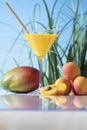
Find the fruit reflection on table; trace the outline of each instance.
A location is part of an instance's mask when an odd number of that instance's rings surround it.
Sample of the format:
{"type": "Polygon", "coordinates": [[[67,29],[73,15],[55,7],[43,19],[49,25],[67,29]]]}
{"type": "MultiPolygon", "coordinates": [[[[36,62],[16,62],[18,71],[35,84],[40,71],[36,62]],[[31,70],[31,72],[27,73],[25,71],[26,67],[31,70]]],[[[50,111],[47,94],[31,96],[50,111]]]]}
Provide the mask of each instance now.
{"type": "Polygon", "coordinates": [[[15,95],[11,94],[13,95],[2,95],[0,98],[2,102],[3,105],[8,108],[15,109],[25,109],[23,110],[28,109],[34,110],[32,109],[38,110],[41,104],[41,98],[40,100],[38,96],[34,96],[26,95],[27,94],[23,95],[15,95]]]}
{"type": "Polygon", "coordinates": [[[60,107],[60,110],[81,110],[86,109],[87,103],[87,96],[41,96],[42,101],[43,100],[48,99],[51,104],[56,104],[56,106],[60,107]]]}
{"type": "Polygon", "coordinates": [[[38,110],[42,111],[46,110],[50,111],[48,110],[54,110],[52,111],[58,110],[62,111],[75,110],[73,111],[78,110],[86,110],[87,104],[87,96],[38,96],[22,95],[2,95],[1,97],[0,95],[0,100],[2,103],[5,109],[6,108],[12,110],[38,110]],[[45,104],[44,103],[45,101],[45,104]],[[47,107],[46,105],[47,104],[47,107]],[[45,107],[46,106],[46,109],[45,107]]]}

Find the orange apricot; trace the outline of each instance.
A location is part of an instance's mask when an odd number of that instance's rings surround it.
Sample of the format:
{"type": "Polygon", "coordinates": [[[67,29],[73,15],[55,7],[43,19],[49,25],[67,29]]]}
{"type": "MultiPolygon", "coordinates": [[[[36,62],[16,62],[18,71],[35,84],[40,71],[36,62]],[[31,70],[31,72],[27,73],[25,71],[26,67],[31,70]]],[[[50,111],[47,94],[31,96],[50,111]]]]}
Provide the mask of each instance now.
{"type": "Polygon", "coordinates": [[[74,80],[73,84],[74,90],[76,94],[81,95],[87,95],[87,78],[80,76],[79,76],[74,80]]]}
{"type": "Polygon", "coordinates": [[[56,80],[55,85],[59,88],[57,89],[62,89],[60,90],[62,95],[66,95],[70,93],[71,89],[70,83],[71,85],[70,81],[64,78],[60,78],[56,80]],[[67,87],[64,87],[65,86],[67,87]]]}
{"type": "Polygon", "coordinates": [[[56,85],[54,84],[46,86],[45,86],[40,89],[40,91],[41,95],[45,96],[56,95],[58,90],[57,89],[56,85]]]}
{"type": "Polygon", "coordinates": [[[57,84],[53,84],[51,85],[45,86],[42,88],[40,90],[41,95],[44,96],[57,95],[68,95],[70,93],[71,89],[72,88],[68,87],[65,83],[58,83],[60,84],[55,85],[57,84]]]}
{"type": "Polygon", "coordinates": [[[60,83],[64,83],[68,86],[70,86],[71,82],[70,84],[70,81],[62,77],[60,78],[58,78],[55,83],[56,85],[60,83]]]}
{"type": "Polygon", "coordinates": [[[74,62],[69,62],[65,64],[64,64],[62,68],[62,73],[65,79],[72,80],[73,80],[78,76],[80,75],[80,69],[76,63],[74,62]]]}
{"type": "Polygon", "coordinates": [[[71,89],[71,87],[66,85],[65,83],[59,83],[57,86],[58,89],[57,94],[58,95],[68,95],[70,93],[71,89]]]}

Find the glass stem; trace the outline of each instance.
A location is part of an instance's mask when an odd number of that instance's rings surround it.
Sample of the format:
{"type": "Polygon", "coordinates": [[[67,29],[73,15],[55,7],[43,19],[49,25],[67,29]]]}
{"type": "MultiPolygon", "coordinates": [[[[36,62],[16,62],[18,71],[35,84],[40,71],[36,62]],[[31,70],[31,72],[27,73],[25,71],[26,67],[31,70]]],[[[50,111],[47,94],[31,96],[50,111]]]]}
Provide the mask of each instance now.
{"type": "Polygon", "coordinates": [[[39,60],[38,58],[39,70],[40,71],[39,78],[39,88],[43,87],[42,86],[42,60],[39,60]]]}

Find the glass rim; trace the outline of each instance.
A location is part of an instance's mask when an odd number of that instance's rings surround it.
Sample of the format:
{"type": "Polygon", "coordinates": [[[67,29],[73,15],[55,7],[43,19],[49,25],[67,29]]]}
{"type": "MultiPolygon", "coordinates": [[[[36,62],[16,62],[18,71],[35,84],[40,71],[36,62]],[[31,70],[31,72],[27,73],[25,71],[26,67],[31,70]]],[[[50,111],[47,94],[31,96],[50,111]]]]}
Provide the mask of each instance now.
{"type": "Polygon", "coordinates": [[[36,33],[34,32],[38,33],[40,32],[43,33],[47,33],[45,32],[49,33],[52,33],[59,34],[60,30],[59,32],[58,28],[54,27],[50,28],[51,27],[46,27],[45,25],[40,22],[36,21],[32,21],[26,24],[26,26],[28,31],[32,33],[36,33]]]}

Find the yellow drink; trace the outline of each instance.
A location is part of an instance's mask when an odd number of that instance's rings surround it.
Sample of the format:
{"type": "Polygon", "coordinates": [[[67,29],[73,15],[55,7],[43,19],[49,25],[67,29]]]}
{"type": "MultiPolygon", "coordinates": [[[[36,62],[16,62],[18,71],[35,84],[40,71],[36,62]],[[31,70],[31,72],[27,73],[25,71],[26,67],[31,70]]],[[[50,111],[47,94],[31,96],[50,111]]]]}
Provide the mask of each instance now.
{"type": "Polygon", "coordinates": [[[40,60],[42,60],[49,50],[56,39],[58,35],[56,34],[31,34],[28,33],[24,34],[24,36],[27,41],[34,52],[40,60]]]}

